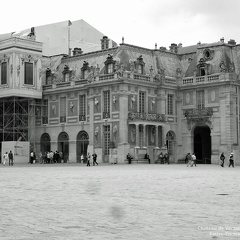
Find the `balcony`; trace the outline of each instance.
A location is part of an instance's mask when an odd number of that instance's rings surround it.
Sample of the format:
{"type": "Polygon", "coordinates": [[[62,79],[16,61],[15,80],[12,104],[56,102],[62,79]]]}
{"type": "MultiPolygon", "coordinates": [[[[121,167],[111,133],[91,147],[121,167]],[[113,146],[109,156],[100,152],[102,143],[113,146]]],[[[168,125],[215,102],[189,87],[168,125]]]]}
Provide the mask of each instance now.
{"type": "Polygon", "coordinates": [[[137,120],[149,121],[162,122],[166,122],[166,116],[163,114],[153,114],[147,113],[133,112],[129,112],[128,115],[128,120],[132,120],[130,121],[137,120]]]}
{"type": "Polygon", "coordinates": [[[211,117],[212,117],[213,113],[213,110],[210,106],[209,108],[197,109],[189,109],[184,111],[184,116],[186,117],[187,121],[201,122],[206,121],[211,117]]]}
{"type": "Polygon", "coordinates": [[[228,81],[232,80],[236,80],[237,79],[237,75],[234,73],[222,73],[218,74],[215,74],[202,76],[196,77],[195,76],[191,77],[183,78],[182,81],[182,86],[196,85],[209,83],[218,82],[228,81]]]}

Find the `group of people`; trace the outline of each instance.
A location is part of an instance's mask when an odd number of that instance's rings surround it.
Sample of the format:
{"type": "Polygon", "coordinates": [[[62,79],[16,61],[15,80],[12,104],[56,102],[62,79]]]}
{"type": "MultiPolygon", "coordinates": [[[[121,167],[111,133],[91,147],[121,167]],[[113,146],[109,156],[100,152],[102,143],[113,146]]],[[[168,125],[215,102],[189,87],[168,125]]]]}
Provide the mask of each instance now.
{"type": "MultiPolygon", "coordinates": [[[[232,167],[230,166],[234,167],[234,160],[233,153],[230,153],[229,159],[229,163],[228,167],[232,167]]],[[[224,153],[221,153],[220,158],[220,166],[223,167],[224,167],[225,159],[224,153]]]]}
{"type": "Polygon", "coordinates": [[[169,164],[169,154],[167,152],[164,154],[161,152],[158,157],[158,160],[156,161],[160,161],[161,164],[165,164],[165,163],[169,164]]]}
{"type": "Polygon", "coordinates": [[[187,163],[187,167],[190,166],[191,167],[196,166],[194,167],[198,166],[196,164],[196,160],[197,160],[194,152],[192,155],[189,153],[188,153],[185,158],[185,163],[187,163]]]}
{"type": "MultiPolygon", "coordinates": [[[[94,152],[92,155],[93,162],[93,166],[98,165],[97,158],[97,154],[94,152]]],[[[90,166],[91,164],[91,156],[89,152],[88,151],[87,158],[87,166],[90,166]]],[[[84,155],[81,155],[81,159],[84,163],[84,155]]]]}
{"type": "Polygon", "coordinates": [[[60,152],[56,150],[55,152],[51,151],[46,152],[42,155],[40,155],[40,163],[45,163],[49,164],[56,163],[61,163],[63,156],[62,152],[60,150],[60,152]]]}
{"type": "Polygon", "coordinates": [[[5,166],[8,161],[9,165],[9,166],[13,166],[13,160],[14,162],[13,155],[13,154],[11,150],[10,151],[9,153],[7,152],[6,151],[4,155],[3,153],[3,162],[2,162],[4,166],[5,166]]]}

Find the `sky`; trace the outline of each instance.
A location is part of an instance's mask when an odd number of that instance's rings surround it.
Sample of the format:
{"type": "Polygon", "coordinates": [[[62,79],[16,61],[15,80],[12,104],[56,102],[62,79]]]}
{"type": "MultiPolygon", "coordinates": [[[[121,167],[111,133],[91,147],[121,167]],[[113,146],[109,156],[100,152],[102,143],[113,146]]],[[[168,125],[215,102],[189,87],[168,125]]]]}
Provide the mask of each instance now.
{"type": "Polygon", "coordinates": [[[223,36],[226,42],[233,38],[240,45],[240,0],[230,0],[226,1],[220,0],[117,0],[69,0],[65,1],[57,0],[42,0],[38,1],[30,0],[8,0],[1,2],[0,27],[0,34],[20,31],[29,28],[68,20],[73,21],[82,19],[118,44],[122,43],[122,36],[125,43],[151,49],[154,49],[156,43],[158,48],[162,46],[168,48],[172,43],[181,44],[185,46],[195,45],[199,42],[206,43],[218,42],[223,36]]]}

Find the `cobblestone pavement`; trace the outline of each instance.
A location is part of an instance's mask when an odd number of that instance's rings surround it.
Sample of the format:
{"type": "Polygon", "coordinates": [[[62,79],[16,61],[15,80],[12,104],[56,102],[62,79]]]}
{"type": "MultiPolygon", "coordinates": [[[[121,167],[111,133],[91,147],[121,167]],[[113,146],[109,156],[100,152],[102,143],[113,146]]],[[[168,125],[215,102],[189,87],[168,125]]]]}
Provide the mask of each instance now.
{"type": "Polygon", "coordinates": [[[63,240],[113,240],[117,239],[130,240],[155,240],[222,239],[240,239],[240,193],[239,189],[240,177],[240,167],[231,168],[214,165],[199,165],[195,167],[187,167],[183,164],[167,165],[154,164],[130,165],[103,165],[87,167],[79,164],[54,165],[26,164],[25,165],[5,166],[0,165],[0,240],[48,240],[52,239],[63,240]]]}

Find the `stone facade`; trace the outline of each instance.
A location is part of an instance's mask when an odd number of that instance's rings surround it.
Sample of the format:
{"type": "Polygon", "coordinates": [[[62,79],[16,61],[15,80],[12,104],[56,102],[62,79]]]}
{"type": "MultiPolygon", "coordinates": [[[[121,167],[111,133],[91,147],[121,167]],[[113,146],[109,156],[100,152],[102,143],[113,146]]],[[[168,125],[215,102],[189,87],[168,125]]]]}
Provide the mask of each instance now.
{"type": "MultiPolygon", "coordinates": [[[[111,162],[124,163],[128,152],[136,158],[140,158],[147,152],[153,164],[159,153],[168,151],[170,155],[170,162],[176,163],[188,153],[195,153],[199,162],[218,164],[220,155],[223,151],[227,157],[231,152],[235,152],[235,163],[239,164],[239,85],[240,47],[233,41],[226,43],[222,41],[211,44],[200,44],[189,47],[184,47],[173,44],[169,51],[164,48],[151,50],[123,43],[110,49],[106,43],[103,50],[87,53],[75,54],[71,56],[61,55],[49,57],[42,56],[36,48],[41,44],[31,40],[22,40],[27,47],[21,47],[21,53],[16,53],[15,48],[11,48],[6,52],[3,47],[6,42],[0,42],[0,55],[1,63],[7,62],[7,84],[1,84],[0,92],[2,100],[12,96],[24,97],[30,99],[34,114],[29,114],[28,124],[32,123],[31,128],[28,133],[28,138],[34,151],[41,152],[58,150],[64,152],[64,162],[81,162],[80,155],[97,152],[99,162],[111,162]],[[34,79],[33,84],[27,86],[25,91],[31,90],[30,96],[22,96],[15,85],[20,85],[24,78],[21,69],[22,62],[30,62],[35,60],[34,79]],[[14,90],[16,94],[9,94],[14,90]]],[[[1,140],[5,141],[3,125],[1,140]]],[[[105,35],[102,42],[107,40],[105,35]]],[[[21,134],[20,129],[17,134],[21,134]]]]}

